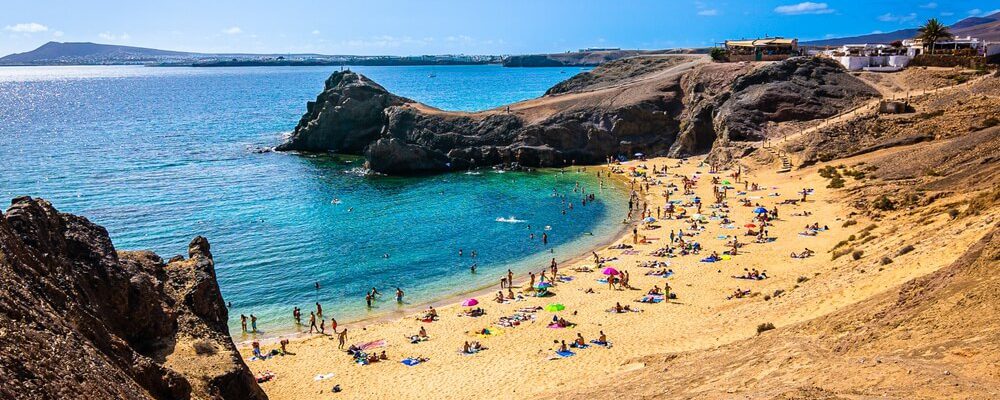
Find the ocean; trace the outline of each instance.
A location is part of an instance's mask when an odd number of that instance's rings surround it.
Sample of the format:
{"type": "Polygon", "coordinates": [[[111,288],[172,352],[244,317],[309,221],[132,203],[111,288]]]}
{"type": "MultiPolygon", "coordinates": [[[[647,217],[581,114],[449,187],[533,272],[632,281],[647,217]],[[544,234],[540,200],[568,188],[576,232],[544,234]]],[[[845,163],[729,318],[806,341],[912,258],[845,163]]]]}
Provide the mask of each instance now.
{"type": "MultiPolygon", "coordinates": [[[[306,315],[320,301],[326,314],[344,322],[381,316],[496,283],[509,267],[518,273],[545,268],[551,258],[564,259],[578,255],[615,235],[625,214],[624,191],[608,182],[603,190],[593,174],[570,171],[452,173],[425,177],[392,177],[366,174],[358,157],[326,155],[307,156],[257,151],[281,143],[335,67],[163,68],[133,66],[90,66],[82,67],[0,67],[0,195],[7,198],[23,195],[47,198],[61,211],[79,214],[107,228],[117,249],[151,249],[165,258],[185,253],[188,242],[198,234],[210,239],[222,295],[230,304],[230,331],[240,340],[239,315],[256,315],[262,335],[292,332],[291,307],[302,307],[306,315]],[[369,310],[363,295],[374,286],[384,294],[369,310]],[[393,295],[397,286],[406,292],[404,305],[396,304],[393,295]],[[583,191],[597,194],[597,200],[582,206],[583,191]],[[544,232],[550,240],[546,247],[539,239],[544,232]]],[[[581,71],[577,68],[504,68],[497,66],[437,66],[433,67],[352,67],[395,93],[443,109],[476,111],[538,96],[554,84],[581,71]]]]}

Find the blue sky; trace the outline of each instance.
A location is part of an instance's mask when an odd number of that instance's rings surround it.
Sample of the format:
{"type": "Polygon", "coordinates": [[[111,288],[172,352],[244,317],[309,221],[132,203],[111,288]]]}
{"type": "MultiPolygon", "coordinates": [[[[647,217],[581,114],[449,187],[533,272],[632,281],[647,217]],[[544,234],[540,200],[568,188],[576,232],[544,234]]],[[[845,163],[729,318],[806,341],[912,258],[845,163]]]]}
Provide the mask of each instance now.
{"type": "Polygon", "coordinates": [[[912,27],[933,16],[949,24],[969,16],[986,15],[1000,10],[1000,1],[930,0],[809,1],[779,0],[674,1],[628,0],[602,1],[581,0],[419,1],[410,0],[240,1],[89,1],[1,0],[0,5],[0,55],[30,50],[48,41],[90,41],[177,50],[212,52],[315,52],[328,54],[401,55],[458,53],[473,54],[509,54],[563,51],[585,47],[660,48],[710,45],[728,38],[754,37],[767,34],[812,39],[861,34],[912,27]]]}

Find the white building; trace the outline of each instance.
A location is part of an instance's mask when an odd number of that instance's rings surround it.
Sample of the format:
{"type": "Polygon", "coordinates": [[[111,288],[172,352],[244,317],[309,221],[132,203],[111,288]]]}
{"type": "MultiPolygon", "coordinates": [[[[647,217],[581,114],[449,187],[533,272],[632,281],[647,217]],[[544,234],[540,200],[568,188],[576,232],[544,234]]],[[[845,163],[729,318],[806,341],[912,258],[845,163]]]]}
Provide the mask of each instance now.
{"type": "MultiPolygon", "coordinates": [[[[950,52],[957,53],[967,50],[968,55],[975,56],[989,57],[1000,54],[1000,43],[994,43],[983,41],[977,38],[968,36],[964,37],[957,37],[950,39],[935,42],[934,47],[935,51],[945,50],[950,52]]],[[[913,57],[922,54],[930,49],[926,49],[921,39],[908,39],[903,41],[903,45],[907,50],[907,55],[913,57]]]]}
{"type": "Polygon", "coordinates": [[[836,49],[824,51],[824,53],[839,62],[847,69],[851,71],[863,70],[888,72],[899,70],[906,67],[912,58],[904,54],[904,49],[882,44],[849,44],[836,49]]]}

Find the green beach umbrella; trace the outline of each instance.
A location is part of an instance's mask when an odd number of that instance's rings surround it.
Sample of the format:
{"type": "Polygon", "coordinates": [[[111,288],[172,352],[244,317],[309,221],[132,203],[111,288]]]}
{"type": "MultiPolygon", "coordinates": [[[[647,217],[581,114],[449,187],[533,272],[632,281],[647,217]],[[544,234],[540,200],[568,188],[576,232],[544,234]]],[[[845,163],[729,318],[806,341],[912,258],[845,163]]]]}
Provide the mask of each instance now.
{"type": "Polygon", "coordinates": [[[561,311],[565,309],[565,305],[558,303],[555,303],[545,306],[545,310],[551,312],[561,311]]]}

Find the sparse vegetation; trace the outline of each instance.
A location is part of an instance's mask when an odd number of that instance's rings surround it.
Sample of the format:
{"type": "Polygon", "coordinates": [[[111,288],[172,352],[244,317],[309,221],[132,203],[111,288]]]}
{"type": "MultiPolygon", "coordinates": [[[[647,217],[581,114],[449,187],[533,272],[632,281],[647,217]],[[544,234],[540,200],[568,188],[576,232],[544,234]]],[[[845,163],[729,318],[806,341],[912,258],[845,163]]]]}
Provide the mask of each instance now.
{"type": "Polygon", "coordinates": [[[775,329],[775,327],[773,323],[767,322],[769,323],[762,323],[757,326],[757,334],[760,334],[766,331],[775,329]]]}
{"type": "Polygon", "coordinates": [[[853,259],[855,260],[859,260],[863,256],[864,252],[863,250],[856,250],[851,253],[853,259]]]}
{"type": "Polygon", "coordinates": [[[910,245],[906,245],[898,250],[896,254],[898,256],[904,255],[908,253],[913,251],[915,249],[914,246],[910,245]]]}
{"type": "Polygon", "coordinates": [[[799,276],[796,281],[798,283],[803,283],[809,280],[809,278],[804,276],[799,276]]]}
{"type": "Polygon", "coordinates": [[[728,55],[726,51],[722,48],[714,47],[710,50],[709,54],[712,60],[718,62],[725,61],[728,59],[728,55]]]}
{"type": "Polygon", "coordinates": [[[212,343],[206,340],[201,340],[193,343],[192,346],[194,349],[196,354],[201,355],[213,355],[217,353],[217,349],[212,343]]]}
{"type": "Polygon", "coordinates": [[[880,265],[887,265],[892,263],[893,261],[890,257],[886,256],[882,256],[880,260],[880,265]]]}
{"type": "Polygon", "coordinates": [[[885,195],[883,195],[876,200],[871,204],[875,209],[883,211],[890,211],[895,209],[895,203],[885,195]]]}
{"type": "Polygon", "coordinates": [[[952,220],[956,219],[960,214],[959,210],[955,209],[956,208],[952,208],[947,211],[947,212],[949,216],[952,220]]]}
{"type": "Polygon", "coordinates": [[[844,222],[842,225],[843,228],[846,228],[857,224],[857,221],[852,219],[844,222]]]}

